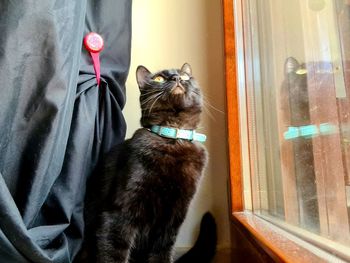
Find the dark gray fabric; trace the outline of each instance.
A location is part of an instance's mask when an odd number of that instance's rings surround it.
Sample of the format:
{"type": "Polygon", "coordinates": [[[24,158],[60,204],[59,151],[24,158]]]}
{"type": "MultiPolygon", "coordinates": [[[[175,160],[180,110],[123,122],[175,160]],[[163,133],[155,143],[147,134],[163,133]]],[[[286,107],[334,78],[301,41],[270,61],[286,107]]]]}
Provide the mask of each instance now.
{"type": "Polygon", "coordinates": [[[130,62],[131,0],[1,0],[0,5],[0,180],[0,262],[72,262],[80,247],[82,240],[84,199],[86,182],[101,155],[113,145],[124,139],[126,126],[121,112],[125,102],[125,84],[130,62]],[[82,46],[83,35],[91,31],[98,32],[104,38],[105,47],[101,55],[101,86],[97,87],[91,59],[89,55],[82,46]]]}

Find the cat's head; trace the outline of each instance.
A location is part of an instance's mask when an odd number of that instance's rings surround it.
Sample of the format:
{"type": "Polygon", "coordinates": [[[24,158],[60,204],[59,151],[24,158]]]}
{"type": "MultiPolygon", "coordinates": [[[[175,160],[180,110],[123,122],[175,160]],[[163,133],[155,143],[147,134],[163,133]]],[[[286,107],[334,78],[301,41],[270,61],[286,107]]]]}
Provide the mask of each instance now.
{"type": "Polygon", "coordinates": [[[308,70],[307,66],[303,63],[299,63],[298,60],[292,57],[288,57],[285,63],[285,78],[282,85],[282,89],[280,95],[281,105],[285,120],[288,125],[306,125],[309,121],[309,105],[308,82],[308,70]]]}
{"type": "Polygon", "coordinates": [[[307,89],[307,80],[308,74],[306,66],[304,63],[299,63],[295,58],[291,57],[288,57],[285,63],[285,85],[287,85],[289,91],[291,96],[297,96],[299,100],[308,100],[307,89]]]}
{"type": "Polygon", "coordinates": [[[186,63],[179,69],[168,69],[153,73],[143,66],[138,66],[136,73],[137,80],[141,94],[140,95],[140,101],[142,113],[141,121],[141,125],[147,128],[153,125],[158,125],[171,126],[176,128],[191,129],[195,129],[199,122],[199,116],[202,110],[202,94],[197,82],[192,75],[192,70],[190,65],[186,63]]]}

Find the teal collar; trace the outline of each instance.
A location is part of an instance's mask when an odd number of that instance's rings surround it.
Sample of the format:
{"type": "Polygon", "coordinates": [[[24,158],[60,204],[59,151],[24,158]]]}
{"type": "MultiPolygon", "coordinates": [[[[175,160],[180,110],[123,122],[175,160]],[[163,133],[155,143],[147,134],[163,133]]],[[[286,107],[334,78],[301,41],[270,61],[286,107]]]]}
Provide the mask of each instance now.
{"type": "Polygon", "coordinates": [[[164,137],[174,139],[182,139],[192,141],[206,142],[206,135],[199,133],[198,133],[194,130],[189,130],[174,128],[162,126],[154,125],[152,125],[150,131],[162,137],[164,137]]]}

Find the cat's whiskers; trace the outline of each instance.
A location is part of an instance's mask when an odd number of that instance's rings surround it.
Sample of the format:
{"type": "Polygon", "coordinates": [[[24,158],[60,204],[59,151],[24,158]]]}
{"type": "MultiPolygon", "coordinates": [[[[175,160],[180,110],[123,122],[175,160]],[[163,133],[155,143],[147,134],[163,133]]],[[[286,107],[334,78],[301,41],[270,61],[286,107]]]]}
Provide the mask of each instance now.
{"type": "Polygon", "coordinates": [[[144,100],[142,100],[141,104],[143,111],[147,112],[148,116],[150,115],[155,104],[162,96],[164,93],[164,89],[160,90],[158,90],[147,92],[149,93],[144,93],[144,96],[148,96],[146,94],[151,95],[144,100]]]}
{"type": "Polygon", "coordinates": [[[148,104],[148,103],[153,101],[155,99],[160,95],[162,94],[162,91],[158,91],[158,92],[151,95],[149,97],[144,100],[142,100],[141,105],[144,106],[148,104]]]}
{"type": "Polygon", "coordinates": [[[222,114],[224,114],[224,111],[220,110],[214,106],[210,103],[209,104],[208,100],[205,99],[207,98],[203,98],[203,100],[204,104],[208,106],[212,109],[222,114]]]}
{"type": "Polygon", "coordinates": [[[216,121],[216,117],[215,119],[214,115],[212,111],[210,111],[209,107],[214,110],[220,113],[220,114],[224,114],[224,112],[218,109],[211,105],[208,101],[204,100],[203,101],[203,109],[208,116],[213,120],[216,121]]]}
{"type": "Polygon", "coordinates": [[[216,120],[216,119],[213,114],[208,108],[209,107],[214,110],[222,114],[224,114],[225,113],[214,106],[210,103],[209,102],[207,97],[203,94],[201,94],[195,90],[192,92],[199,96],[202,95],[203,103],[203,109],[205,112],[212,120],[216,120]]]}
{"type": "Polygon", "coordinates": [[[157,89],[153,89],[155,90],[151,90],[147,92],[141,94],[140,96],[142,97],[147,96],[151,94],[153,94],[161,92],[161,90],[157,89]]]}
{"type": "Polygon", "coordinates": [[[206,114],[211,120],[215,121],[216,120],[214,116],[211,111],[207,108],[205,102],[202,108],[206,114]]]}
{"type": "Polygon", "coordinates": [[[161,98],[164,93],[163,92],[159,94],[159,95],[154,101],[149,109],[148,114],[149,117],[152,111],[153,107],[157,101],[161,98]]]}

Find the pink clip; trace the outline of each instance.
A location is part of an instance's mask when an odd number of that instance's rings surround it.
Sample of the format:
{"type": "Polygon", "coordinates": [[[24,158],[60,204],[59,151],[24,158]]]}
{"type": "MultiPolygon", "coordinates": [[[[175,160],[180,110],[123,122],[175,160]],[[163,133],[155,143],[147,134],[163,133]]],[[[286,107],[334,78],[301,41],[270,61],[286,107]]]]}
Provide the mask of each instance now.
{"type": "Polygon", "coordinates": [[[84,37],[84,44],[85,48],[89,51],[92,58],[93,62],[94,69],[98,86],[100,83],[100,67],[99,52],[103,50],[104,44],[103,38],[98,34],[94,32],[91,32],[84,37]]]}

